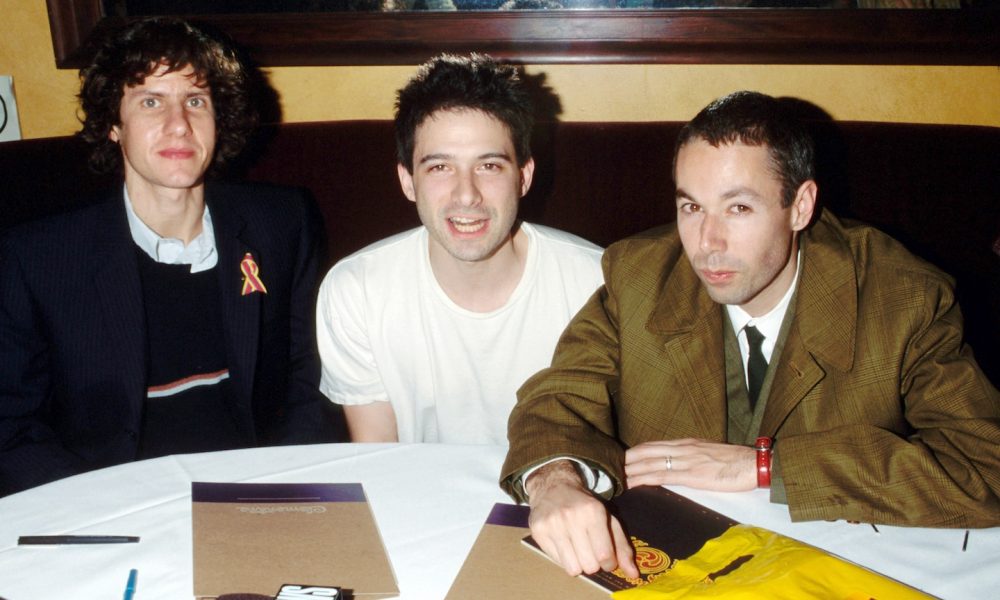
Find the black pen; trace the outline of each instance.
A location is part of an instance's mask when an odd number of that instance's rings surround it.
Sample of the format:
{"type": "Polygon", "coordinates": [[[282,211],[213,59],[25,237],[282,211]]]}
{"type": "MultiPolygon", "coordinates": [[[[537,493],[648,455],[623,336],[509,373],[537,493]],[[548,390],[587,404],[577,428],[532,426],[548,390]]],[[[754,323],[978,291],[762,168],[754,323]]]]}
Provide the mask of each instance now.
{"type": "Polygon", "coordinates": [[[138,542],[140,538],[136,536],[96,535],[53,535],[49,536],[20,536],[18,539],[18,545],[61,545],[84,544],[101,544],[134,543],[138,542]]]}

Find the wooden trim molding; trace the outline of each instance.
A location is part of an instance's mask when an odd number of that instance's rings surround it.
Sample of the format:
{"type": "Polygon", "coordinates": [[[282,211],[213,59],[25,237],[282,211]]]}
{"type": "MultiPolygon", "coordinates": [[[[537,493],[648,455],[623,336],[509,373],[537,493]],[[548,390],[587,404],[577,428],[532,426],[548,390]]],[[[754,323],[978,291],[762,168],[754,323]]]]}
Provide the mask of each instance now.
{"type": "MultiPolygon", "coordinates": [[[[226,31],[263,66],[375,65],[417,65],[436,53],[482,51],[504,59],[533,64],[559,63],[790,64],[863,64],[1000,65],[1000,10],[725,9],[689,10],[570,10],[453,12],[337,13],[196,16],[190,20],[226,31]]],[[[101,29],[122,24],[120,18],[104,17],[100,0],[47,0],[57,67],[78,68],[89,60],[88,43],[101,29]]]]}

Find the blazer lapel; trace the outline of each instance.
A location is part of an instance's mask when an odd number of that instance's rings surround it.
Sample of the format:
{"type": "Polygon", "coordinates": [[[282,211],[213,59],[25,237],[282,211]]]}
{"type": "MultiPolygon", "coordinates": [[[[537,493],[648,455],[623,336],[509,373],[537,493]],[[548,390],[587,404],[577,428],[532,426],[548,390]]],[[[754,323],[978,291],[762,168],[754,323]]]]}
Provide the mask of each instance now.
{"type": "Polygon", "coordinates": [[[857,286],[853,260],[837,231],[838,227],[833,217],[824,211],[820,220],[801,238],[803,262],[794,308],[794,318],[768,397],[759,435],[773,436],[793,409],[824,377],[826,372],[821,363],[845,372],[853,368],[857,317],[857,286]]]}
{"type": "Polygon", "coordinates": [[[682,420],[693,420],[696,430],[691,435],[708,439],[725,439],[727,422],[725,380],[725,362],[723,340],[721,307],[709,297],[684,255],[666,283],[656,308],[647,323],[647,331],[662,338],[664,373],[672,373],[676,380],[673,387],[682,398],[679,410],[666,413],[671,417],[684,415],[682,420]]]}
{"type": "Polygon", "coordinates": [[[113,200],[105,204],[105,210],[99,213],[95,225],[93,261],[94,266],[93,277],[94,289],[110,339],[109,353],[114,356],[114,363],[123,376],[134,419],[138,419],[146,393],[147,356],[145,318],[135,245],[129,229],[121,194],[117,194],[117,202],[113,200]]]}
{"type": "MultiPolygon", "coordinates": [[[[222,191],[214,188],[207,188],[206,201],[210,211],[216,238],[216,247],[219,258],[217,266],[220,286],[222,315],[231,385],[238,404],[246,410],[239,411],[244,415],[251,417],[254,377],[257,357],[261,302],[261,293],[242,294],[243,278],[240,265],[246,253],[251,253],[256,261],[267,268],[260,251],[244,238],[245,220],[231,208],[222,191]]],[[[249,431],[254,431],[248,422],[249,431]]]]}

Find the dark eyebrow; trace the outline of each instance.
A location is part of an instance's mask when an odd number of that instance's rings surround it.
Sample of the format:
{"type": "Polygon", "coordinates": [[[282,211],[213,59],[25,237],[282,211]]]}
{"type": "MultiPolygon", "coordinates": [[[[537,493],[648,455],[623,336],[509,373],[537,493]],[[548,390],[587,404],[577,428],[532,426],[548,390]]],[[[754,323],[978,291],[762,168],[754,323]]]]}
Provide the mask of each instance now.
{"type": "MultiPolygon", "coordinates": [[[[501,151],[499,152],[489,152],[482,154],[477,157],[477,160],[492,159],[501,159],[511,163],[513,161],[508,153],[501,151]]],[[[454,155],[443,153],[427,154],[419,159],[418,164],[424,164],[424,163],[436,160],[444,160],[453,159],[454,155]]]]}
{"type": "Polygon", "coordinates": [[[485,159],[502,159],[507,161],[512,162],[510,155],[505,152],[492,152],[483,154],[478,157],[480,160],[485,159]]]}
{"type": "MultiPolygon", "coordinates": [[[[167,93],[147,86],[133,86],[129,89],[135,94],[140,94],[158,96],[164,96],[168,95],[167,93]]],[[[206,86],[195,86],[195,88],[185,92],[184,97],[211,95],[210,89],[206,86]]]]}
{"type": "Polygon", "coordinates": [[[419,159],[418,164],[423,164],[432,161],[436,160],[449,159],[454,157],[448,154],[440,153],[435,154],[429,154],[424,156],[419,159]]]}
{"type": "Polygon", "coordinates": [[[746,197],[751,200],[760,201],[760,194],[755,190],[751,188],[742,186],[726,191],[721,198],[728,200],[738,197],[746,197]]]}

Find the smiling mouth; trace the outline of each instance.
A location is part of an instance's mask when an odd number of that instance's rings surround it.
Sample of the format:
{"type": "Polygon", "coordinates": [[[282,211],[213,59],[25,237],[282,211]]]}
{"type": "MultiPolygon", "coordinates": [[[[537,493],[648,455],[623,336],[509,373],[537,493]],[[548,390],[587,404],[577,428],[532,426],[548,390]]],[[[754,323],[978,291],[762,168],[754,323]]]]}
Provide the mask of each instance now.
{"type": "Polygon", "coordinates": [[[475,233],[480,231],[486,227],[488,220],[486,219],[478,219],[458,217],[449,217],[448,221],[457,232],[465,234],[475,233]]]}

